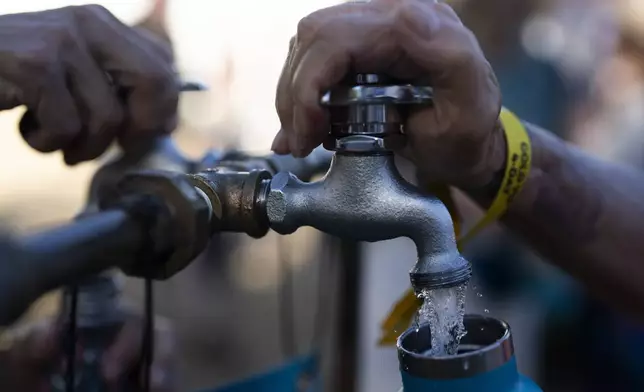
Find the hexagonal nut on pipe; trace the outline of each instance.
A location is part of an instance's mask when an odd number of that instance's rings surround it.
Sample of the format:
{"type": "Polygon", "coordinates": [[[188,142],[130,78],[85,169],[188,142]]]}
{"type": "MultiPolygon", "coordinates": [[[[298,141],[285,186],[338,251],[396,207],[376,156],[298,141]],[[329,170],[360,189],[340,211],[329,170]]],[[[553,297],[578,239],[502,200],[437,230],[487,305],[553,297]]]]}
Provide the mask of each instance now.
{"type": "Polygon", "coordinates": [[[281,234],[289,234],[294,232],[296,228],[289,228],[287,213],[288,209],[288,197],[285,191],[292,184],[298,182],[298,181],[291,173],[281,172],[276,174],[271,181],[266,203],[266,211],[269,223],[274,230],[281,234]]]}
{"type": "MultiPolygon", "coordinates": [[[[137,172],[127,175],[118,183],[119,195],[124,196],[152,196],[165,205],[169,213],[169,217],[161,217],[153,229],[151,242],[157,246],[162,244],[164,251],[159,253],[168,255],[154,260],[150,277],[159,280],[167,279],[182,270],[204,250],[210,238],[210,230],[211,206],[206,195],[191,184],[188,176],[178,173],[151,170],[137,172]]],[[[151,266],[137,265],[122,268],[125,273],[132,276],[145,277],[151,266]]],[[[150,252],[158,251],[158,249],[151,249],[150,252]]]]}

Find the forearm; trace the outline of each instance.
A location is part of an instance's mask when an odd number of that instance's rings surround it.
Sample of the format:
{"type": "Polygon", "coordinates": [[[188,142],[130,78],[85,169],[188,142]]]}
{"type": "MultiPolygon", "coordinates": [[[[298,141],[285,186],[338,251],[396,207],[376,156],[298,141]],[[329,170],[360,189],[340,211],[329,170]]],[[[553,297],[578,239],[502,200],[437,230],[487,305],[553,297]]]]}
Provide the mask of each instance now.
{"type": "MultiPolygon", "coordinates": [[[[533,156],[531,173],[523,189],[510,206],[503,220],[506,225],[525,239],[540,253],[579,279],[613,305],[636,315],[638,319],[644,321],[644,215],[644,174],[633,169],[600,161],[534,126],[527,125],[532,144],[533,156]]],[[[489,192],[495,186],[493,181],[488,189],[467,192],[483,206],[488,206],[496,190],[489,192]]]]}

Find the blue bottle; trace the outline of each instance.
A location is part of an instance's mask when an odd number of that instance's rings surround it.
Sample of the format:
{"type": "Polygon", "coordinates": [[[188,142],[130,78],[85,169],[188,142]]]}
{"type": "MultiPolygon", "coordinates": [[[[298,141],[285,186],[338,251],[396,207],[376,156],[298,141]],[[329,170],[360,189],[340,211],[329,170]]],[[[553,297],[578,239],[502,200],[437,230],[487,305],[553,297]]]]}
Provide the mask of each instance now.
{"type": "Polygon", "coordinates": [[[506,322],[492,318],[475,315],[467,315],[463,321],[467,333],[461,341],[458,354],[454,356],[442,357],[429,357],[424,355],[431,347],[430,327],[425,324],[418,329],[411,328],[401,335],[397,345],[403,388],[401,392],[541,392],[540,388],[530,380],[518,373],[510,329],[506,322]]]}

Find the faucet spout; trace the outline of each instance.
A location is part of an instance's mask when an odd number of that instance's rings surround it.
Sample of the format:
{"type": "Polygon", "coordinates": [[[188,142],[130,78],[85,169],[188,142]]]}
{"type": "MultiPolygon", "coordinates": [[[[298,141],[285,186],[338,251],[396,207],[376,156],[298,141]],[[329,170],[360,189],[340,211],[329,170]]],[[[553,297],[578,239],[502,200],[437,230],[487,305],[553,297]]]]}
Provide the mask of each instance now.
{"type": "Polygon", "coordinates": [[[454,286],[467,281],[471,274],[470,264],[460,255],[456,246],[453,225],[449,212],[442,202],[435,197],[423,194],[403,179],[395,166],[393,153],[386,151],[376,153],[335,152],[329,172],[318,182],[306,183],[289,173],[279,173],[271,180],[266,202],[266,212],[271,228],[281,234],[289,234],[304,226],[311,226],[329,234],[358,241],[374,242],[407,236],[416,244],[418,261],[410,273],[412,284],[416,291],[454,286]]]}

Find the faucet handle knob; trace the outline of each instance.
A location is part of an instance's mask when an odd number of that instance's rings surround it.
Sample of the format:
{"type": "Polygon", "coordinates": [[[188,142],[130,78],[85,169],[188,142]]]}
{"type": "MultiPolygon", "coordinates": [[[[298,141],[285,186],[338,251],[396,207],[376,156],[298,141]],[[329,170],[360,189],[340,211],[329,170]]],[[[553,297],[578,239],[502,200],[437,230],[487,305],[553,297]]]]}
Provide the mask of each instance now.
{"type": "Polygon", "coordinates": [[[360,135],[384,138],[404,134],[404,127],[406,108],[412,105],[432,105],[432,88],[425,86],[415,86],[376,74],[353,74],[340,84],[323,95],[321,105],[330,109],[330,141],[324,145],[328,148],[336,150],[336,140],[349,136],[360,135]]]}
{"type": "Polygon", "coordinates": [[[357,74],[349,79],[328,91],[321,97],[321,105],[328,107],[345,107],[355,105],[432,105],[433,92],[432,88],[427,86],[416,86],[406,83],[374,74],[357,74]]]}

